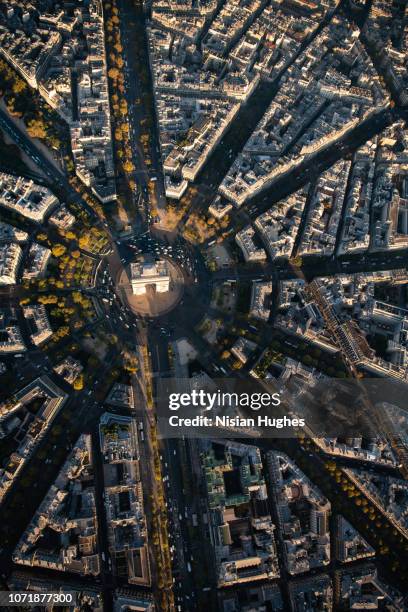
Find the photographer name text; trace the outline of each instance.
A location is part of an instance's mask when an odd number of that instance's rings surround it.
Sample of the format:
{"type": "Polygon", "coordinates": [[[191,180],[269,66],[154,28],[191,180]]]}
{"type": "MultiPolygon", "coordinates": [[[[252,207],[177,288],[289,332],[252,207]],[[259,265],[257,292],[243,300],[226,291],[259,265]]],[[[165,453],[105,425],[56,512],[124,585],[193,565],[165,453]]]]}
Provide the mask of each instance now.
{"type": "Polygon", "coordinates": [[[286,416],[277,418],[258,415],[256,418],[235,416],[231,417],[227,415],[211,417],[204,415],[199,415],[192,417],[180,417],[177,415],[171,415],[169,418],[169,425],[173,427],[214,427],[237,428],[266,427],[271,427],[277,429],[303,427],[305,426],[305,419],[288,417],[286,416]]]}

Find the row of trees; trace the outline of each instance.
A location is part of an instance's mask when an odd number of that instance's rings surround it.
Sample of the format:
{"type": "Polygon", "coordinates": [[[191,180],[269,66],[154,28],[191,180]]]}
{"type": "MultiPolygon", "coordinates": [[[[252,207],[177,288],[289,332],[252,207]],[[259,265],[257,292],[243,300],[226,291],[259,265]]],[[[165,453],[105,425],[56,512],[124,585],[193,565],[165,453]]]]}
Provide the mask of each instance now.
{"type": "MultiPolygon", "coordinates": [[[[152,507],[152,540],[155,551],[155,556],[157,565],[158,579],[158,586],[164,596],[167,590],[167,597],[171,600],[166,602],[171,605],[173,597],[170,590],[172,586],[172,579],[171,558],[168,539],[168,522],[161,469],[158,438],[155,425],[151,425],[150,431],[153,454],[155,487],[156,495],[151,497],[152,507]]],[[[170,607],[165,609],[173,609],[170,607]]]]}
{"type": "MultiPolygon", "coordinates": [[[[393,536],[399,537],[401,544],[404,544],[404,538],[398,535],[398,531],[389,524],[387,519],[378,510],[363,494],[361,490],[346,476],[343,470],[337,467],[335,461],[330,461],[325,464],[327,469],[341,489],[347,496],[361,511],[372,524],[371,531],[377,543],[377,552],[381,555],[387,555],[390,551],[390,546],[388,542],[388,534],[390,529],[393,536]]],[[[399,564],[394,562],[391,568],[395,572],[399,564]]]]}
{"type": "MultiPolygon", "coordinates": [[[[299,434],[298,438],[301,448],[307,452],[296,451],[293,458],[302,470],[314,481],[318,481],[322,491],[330,500],[332,504],[332,511],[343,514],[352,524],[356,525],[358,529],[379,555],[383,556],[386,568],[393,573],[399,573],[399,580],[408,580],[408,574],[406,560],[408,549],[408,542],[396,528],[389,522],[388,517],[379,510],[364,494],[337,464],[335,460],[327,459],[320,469],[319,463],[309,462],[308,452],[320,453],[319,448],[315,445],[314,440],[299,434]]],[[[287,453],[291,455],[294,453],[285,448],[287,453]]]]}
{"type": "Polygon", "coordinates": [[[104,6],[105,15],[107,16],[105,23],[107,34],[106,38],[109,50],[108,57],[108,63],[109,67],[108,74],[112,91],[111,100],[111,106],[113,115],[114,133],[116,154],[123,171],[127,178],[128,182],[132,180],[130,176],[135,169],[133,162],[132,149],[129,134],[129,125],[126,119],[128,114],[128,104],[124,97],[125,91],[125,82],[123,72],[124,61],[121,55],[123,50],[119,25],[119,12],[115,0],[109,3],[104,6]]]}

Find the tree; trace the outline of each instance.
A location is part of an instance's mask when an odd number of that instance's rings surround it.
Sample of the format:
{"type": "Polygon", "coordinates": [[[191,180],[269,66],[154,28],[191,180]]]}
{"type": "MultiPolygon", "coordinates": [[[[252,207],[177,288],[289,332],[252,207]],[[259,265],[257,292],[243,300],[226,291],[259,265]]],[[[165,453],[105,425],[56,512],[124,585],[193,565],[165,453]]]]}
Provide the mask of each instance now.
{"type": "Polygon", "coordinates": [[[69,327],[67,326],[61,326],[55,333],[56,339],[64,337],[69,335],[69,327]]]}
{"type": "Polygon", "coordinates": [[[65,254],[66,250],[66,248],[64,245],[60,244],[57,244],[53,246],[52,251],[52,255],[55,257],[60,257],[65,254]]]}
{"type": "Polygon", "coordinates": [[[26,90],[27,87],[25,82],[21,79],[17,79],[14,83],[12,87],[12,89],[13,93],[18,94],[26,90]]]}
{"type": "Polygon", "coordinates": [[[34,138],[45,139],[47,135],[46,129],[46,125],[42,119],[33,119],[27,123],[27,132],[30,137],[34,138]]]}
{"type": "Polygon", "coordinates": [[[124,370],[132,374],[133,374],[138,370],[137,365],[138,363],[136,357],[129,357],[126,361],[123,366],[124,370]]]}
{"type": "Polygon", "coordinates": [[[79,391],[81,391],[84,387],[84,379],[83,374],[80,374],[75,380],[73,384],[73,386],[74,390],[79,391]]]}
{"type": "Polygon", "coordinates": [[[132,162],[129,160],[127,160],[123,165],[124,170],[126,173],[130,173],[134,170],[134,166],[132,162]]]}
{"type": "MultiPolygon", "coordinates": [[[[124,116],[126,116],[128,112],[128,106],[126,100],[122,99],[120,103],[120,113],[124,116]]],[[[127,130],[128,131],[129,131],[128,127],[126,124],[127,130]]]]}
{"type": "Polygon", "coordinates": [[[302,266],[303,262],[303,260],[301,256],[297,256],[291,259],[290,258],[290,263],[295,267],[301,268],[300,267],[302,266]]]}
{"type": "Polygon", "coordinates": [[[113,67],[109,69],[108,74],[108,75],[112,80],[116,80],[120,74],[118,68],[113,67]]]}
{"type": "Polygon", "coordinates": [[[55,304],[58,302],[58,298],[56,295],[48,294],[50,295],[39,296],[38,298],[38,302],[42,304],[55,304]]]}
{"type": "Polygon", "coordinates": [[[84,298],[83,298],[82,294],[78,291],[74,291],[72,294],[72,298],[74,302],[74,303],[81,304],[84,298]]]}

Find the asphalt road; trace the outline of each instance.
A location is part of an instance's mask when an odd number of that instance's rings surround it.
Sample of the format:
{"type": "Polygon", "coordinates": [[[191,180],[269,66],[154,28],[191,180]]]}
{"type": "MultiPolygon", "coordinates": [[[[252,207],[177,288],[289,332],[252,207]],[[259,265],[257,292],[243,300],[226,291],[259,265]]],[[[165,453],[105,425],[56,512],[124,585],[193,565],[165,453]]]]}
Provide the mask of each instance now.
{"type": "Polygon", "coordinates": [[[144,219],[146,228],[150,222],[149,214],[150,210],[147,188],[150,180],[154,178],[154,190],[159,208],[164,208],[166,203],[165,192],[159,141],[156,125],[156,116],[154,107],[147,109],[143,101],[144,92],[141,81],[141,69],[145,70],[146,76],[150,83],[148,90],[152,91],[150,79],[149,63],[145,27],[145,18],[142,7],[126,0],[119,0],[118,5],[121,17],[120,25],[123,50],[122,56],[125,62],[125,96],[129,111],[128,115],[133,153],[133,161],[136,169],[133,176],[142,189],[144,208],[144,219]],[[143,131],[142,126],[150,120],[154,122],[148,129],[149,139],[148,148],[151,165],[147,165],[145,155],[139,143],[140,136],[143,131]],[[137,60],[139,52],[143,59],[139,64],[137,60]]]}

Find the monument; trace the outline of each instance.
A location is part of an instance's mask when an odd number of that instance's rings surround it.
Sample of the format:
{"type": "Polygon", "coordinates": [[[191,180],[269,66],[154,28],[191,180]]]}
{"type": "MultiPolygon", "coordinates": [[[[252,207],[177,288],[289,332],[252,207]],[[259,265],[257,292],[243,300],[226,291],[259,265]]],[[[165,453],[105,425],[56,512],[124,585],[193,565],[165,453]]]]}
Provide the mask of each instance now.
{"type": "Polygon", "coordinates": [[[145,259],[142,261],[138,261],[131,264],[130,271],[132,291],[134,295],[145,295],[147,291],[147,286],[154,286],[157,293],[164,293],[169,291],[170,287],[170,274],[167,261],[162,259],[158,260],[151,260],[145,259]]]}

